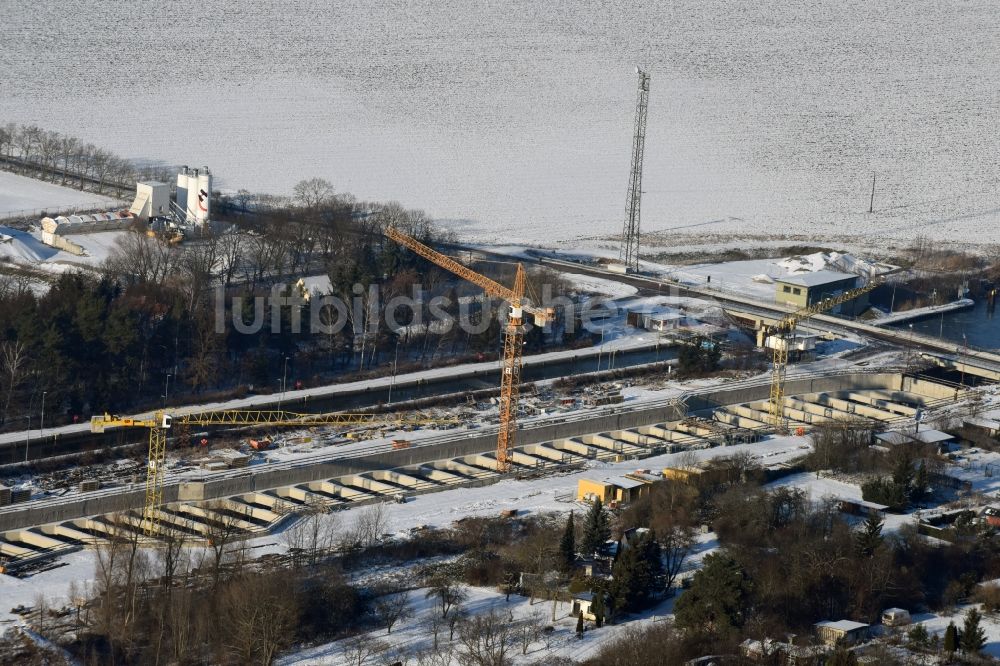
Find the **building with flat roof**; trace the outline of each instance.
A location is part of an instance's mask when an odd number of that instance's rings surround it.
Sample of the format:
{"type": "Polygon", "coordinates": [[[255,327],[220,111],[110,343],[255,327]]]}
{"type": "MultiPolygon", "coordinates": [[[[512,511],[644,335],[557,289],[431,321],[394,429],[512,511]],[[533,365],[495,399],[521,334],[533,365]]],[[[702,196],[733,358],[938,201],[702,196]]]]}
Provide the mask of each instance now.
{"type": "Polygon", "coordinates": [[[602,480],[586,479],[579,479],[578,484],[577,500],[582,501],[593,502],[599,499],[605,504],[617,503],[625,504],[649,493],[653,484],[662,480],[663,477],[640,473],[632,473],[622,476],[606,478],[602,480]]]}
{"type": "Polygon", "coordinates": [[[868,624],[847,620],[825,621],[814,624],[817,636],[823,643],[833,646],[840,644],[852,644],[867,639],[870,627],[868,624]]]}
{"type": "MultiPolygon", "coordinates": [[[[814,272],[798,274],[774,278],[776,289],[776,300],[781,303],[800,308],[808,307],[827,298],[835,296],[858,286],[859,279],[857,275],[828,270],[822,270],[814,272]]],[[[840,305],[841,311],[860,312],[868,306],[868,295],[863,295],[853,301],[840,305]]],[[[830,312],[837,313],[838,309],[836,308],[830,312]]]]}

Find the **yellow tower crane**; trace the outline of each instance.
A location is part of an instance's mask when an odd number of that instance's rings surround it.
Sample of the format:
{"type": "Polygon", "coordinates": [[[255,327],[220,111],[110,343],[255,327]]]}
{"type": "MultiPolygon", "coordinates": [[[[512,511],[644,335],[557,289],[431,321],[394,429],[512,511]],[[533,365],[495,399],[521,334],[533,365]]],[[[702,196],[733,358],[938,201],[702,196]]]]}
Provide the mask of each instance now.
{"type": "Polygon", "coordinates": [[[393,227],[388,227],[385,231],[386,236],[422,257],[483,289],[486,295],[507,301],[510,307],[507,325],[505,329],[504,350],[501,372],[501,386],[499,406],[499,429],[496,452],[498,472],[508,472],[510,467],[509,453],[515,444],[524,330],[524,314],[530,314],[536,326],[543,326],[552,320],[555,311],[551,308],[534,307],[524,302],[526,280],[523,265],[517,262],[515,279],[513,288],[508,288],[491,279],[472,270],[450,257],[436,251],[393,227]]]}
{"type": "Polygon", "coordinates": [[[91,432],[102,433],[108,428],[145,428],[149,430],[149,446],[143,517],[143,530],[152,537],[157,531],[155,517],[163,502],[163,491],[167,433],[174,426],[245,426],[268,425],[278,427],[347,426],[370,424],[375,425],[423,425],[456,421],[452,419],[436,419],[421,415],[411,417],[389,414],[361,413],[302,414],[283,411],[237,410],[226,410],[172,415],[159,410],[148,417],[128,418],[105,414],[91,418],[91,432]]]}
{"type": "Polygon", "coordinates": [[[785,381],[790,347],[794,342],[795,330],[799,322],[832,309],[839,305],[855,299],[873,290],[883,283],[882,279],[876,278],[861,286],[824,299],[787,315],[765,332],[764,339],[771,338],[770,345],[773,349],[773,361],[769,408],[772,425],[779,430],[784,430],[784,411],[785,381]]]}

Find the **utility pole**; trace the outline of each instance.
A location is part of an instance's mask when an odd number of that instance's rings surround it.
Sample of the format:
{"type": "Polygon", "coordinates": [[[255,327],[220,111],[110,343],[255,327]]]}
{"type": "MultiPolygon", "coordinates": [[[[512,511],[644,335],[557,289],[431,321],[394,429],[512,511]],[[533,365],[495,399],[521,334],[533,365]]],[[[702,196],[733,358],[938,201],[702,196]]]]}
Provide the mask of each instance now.
{"type": "Polygon", "coordinates": [[[873,207],[875,190],[876,182],[876,172],[873,172],[872,184],[869,213],[873,213],[873,207]]]}
{"type": "Polygon", "coordinates": [[[649,74],[636,67],[638,78],[638,96],[636,110],[631,166],[627,199],[626,217],[621,238],[620,260],[626,271],[638,272],[639,258],[640,208],[642,189],[642,172],[650,79],[649,74]]]}

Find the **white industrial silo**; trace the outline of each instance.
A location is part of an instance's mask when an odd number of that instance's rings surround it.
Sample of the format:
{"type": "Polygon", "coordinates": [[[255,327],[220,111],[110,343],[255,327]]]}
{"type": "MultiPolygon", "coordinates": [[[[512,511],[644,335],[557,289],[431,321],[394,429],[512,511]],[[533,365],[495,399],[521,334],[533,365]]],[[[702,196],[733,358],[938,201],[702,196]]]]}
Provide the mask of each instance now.
{"type": "Polygon", "coordinates": [[[193,169],[189,172],[188,179],[187,202],[186,209],[188,222],[197,222],[198,200],[198,187],[199,169],[193,169]]]}
{"type": "Polygon", "coordinates": [[[176,194],[175,200],[178,207],[182,210],[186,210],[187,206],[189,185],[188,180],[188,167],[185,165],[179,173],[177,177],[176,194]]]}
{"type": "Polygon", "coordinates": [[[210,203],[212,187],[212,177],[208,167],[204,167],[202,172],[197,179],[197,199],[196,218],[199,223],[204,223],[208,221],[210,217],[210,203]]]}

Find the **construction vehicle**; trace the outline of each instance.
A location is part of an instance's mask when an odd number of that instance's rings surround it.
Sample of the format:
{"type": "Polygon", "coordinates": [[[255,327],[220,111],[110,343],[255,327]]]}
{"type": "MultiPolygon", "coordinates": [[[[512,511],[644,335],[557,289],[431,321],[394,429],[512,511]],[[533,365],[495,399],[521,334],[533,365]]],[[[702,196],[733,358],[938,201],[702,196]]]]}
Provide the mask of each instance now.
{"type": "Polygon", "coordinates": [[[157,534],[156,516],[162,504],[167,433],[174,426],[231,426],[236,427],[266,425],[276,427],[351,426],[360,424],[386,426],[414,424],[423,425],[454,421],[449,419],[437,419],[422,415],[410,417],[395,414],[359,413],[305,414],[280,411],[240,410],[227,410],[173,415],[159,410],[147,417],[121,417],[106,413],[91,418],[91,432],[102,433],[109,428],[145,428],[149,430],[149,444],[145,498],[142,523],[144,532],[151,537],[157,534]]]}
{"type": "Polygon", "coordinates": [[[255,451],[265,451],[271,449],[273,444],[272,438],[267,437],[258,439],[256,438],[251,438],[247,440],[248,445],[255,451]]]}
{"type": "Polygon", "coordinates": [[[770,345],[773,349],[773,359],[769,409],[772,425],[780,432],[786,432],[784,412],[785,382],[790,348],[795,338],[795,330],[798,323],[818,314],[831,310],[837,306],[855,299],[875,289],[884,282],[877,277],[864,285],[821,300],[787,315],[772,326],[764,329],[761,337],[763,341],[771,337],[770,345]]]}
{"type": "Polygon", "coordinates": [[[531,306],[525,302],[526,277],[523,265],[517,262],[514,287],[508,288],[491,279],[472,270],[450,257],[436,251],[393,227],[389,227],[384,231],[387,237],[440,267],[482,288],[487,296],[506,300],[510,307],[505,331],[504,348],[501,371],[501,385],[499,405],[499,431],[496,451],[497,471],[503,473],[510,470],[509,453],[515,444],[517,416],[524,331],[524,314],[531,315],[536,326],[544,326],[554,318],[554,309],[531,306]]]}

